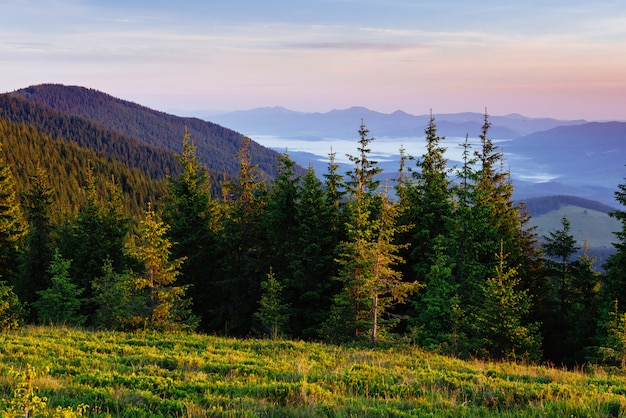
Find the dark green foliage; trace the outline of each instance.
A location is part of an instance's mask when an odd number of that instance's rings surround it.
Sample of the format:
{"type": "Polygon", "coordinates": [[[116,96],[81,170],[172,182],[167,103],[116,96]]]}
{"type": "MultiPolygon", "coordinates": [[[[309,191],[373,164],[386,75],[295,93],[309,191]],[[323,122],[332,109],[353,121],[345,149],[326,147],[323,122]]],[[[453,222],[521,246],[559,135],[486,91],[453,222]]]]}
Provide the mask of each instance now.
{"type": "Polygon", "coordinates": [[[64,256],[73,260],[70,270],[70,275],[83,290],[86,301],[82,312],[90,318],[94,313],[96,308],[93,302],[94,295],[91,285],[93,279],[100,276],[102,267],[108,259],[116,273],[122,272],[128,268],[128,257],[126,253],[126,240],[131,228],[130,219],[123,212],[116,184],[110,182],[108,191],[103,200],[98,196],[93,169],[89,168],[86,175],[83,202],[75,218],[69,219],[62,229],[59,246],[60,251],[64,256]]]}
{"type": "Polygon", "coordinates": [[[399,240],[407,246],[403,253],[407,261],[407,267],[403,270],[406,280],[417,280],[426,286],[425,290],[412,296],[411,309],[406,310],[411,319],[411,326],[421,330],[420,341],[430,347],[449,344],[445,335],[450,329],[450,317],[458,284],[454,283],[451,266],[452,258],[451,235],[454,229],[452,222],[453,204],[447,165],[448,161],[444,156],[446,148],[441,146],[441,141],[445,139],[438,136],[434,119],[432,114],[428,126],[425,130],[426,142],[426,151],[417,162],[415,171],[411,171],[412,176],[406,176],[403,172],[405,160],[402,161],[401,178],[396,188],[399,194],[402,211],[399,219],[406,227],[406,232],[399,235],[399,240]]]}
{"type": "Polygon", "coordinates": [[[93,301],[97,307],[93,319],[94,326],[98,328],[111,329],[124,329],[133,327],[133,318],[139,314],[138,310],[142,302],[136,292],[131,274],[129,272],[115,273],[111,260],[107,259],[104,264],[101,276],[97,277],[92,281],[93,301]]]}
{"type": "Polygon", "coordinates": [[[181,269],[180,284],[189,285],[194,295],[192,310],[195,316],[203,319],[201,325],[202,329],[208,325],[208,317],[213,299],[215,276],[215,269],[208,269],[207,265],[216,265],[218,254],[218,236],[221,219],[220,209],[217,202],[212,198],[207,169],[197,160],[196,149],[188,131],[183,138],[183,153],[178,157],[183,170],[177,178],[169,177],[167,185],[167,193],[164,200],[163,215],[164,222],[170,226],[167,233],[172,245],[172,258],[186,257],[181,269]]]}
{"type": "Polygon", "coordinates": [[[224,190],[224,220],[220,238],[222,255],[219,260],[215,295],[216,303],[212,308],[211,318],[212,328],[227,333],[233,333],[237,335],[245,335],[251,332],[252,318],[261,295],[260,282],[266,271],[266,264],[264,259],[266,246],[266,236],[263,219],[266,211],[266,198],[267,194],[266,183],[257,165],[252,163],[250,151],[250,140],[246,140],[238,155],[240,167],[238,179],[226,184],[224,190]]]}
{"type": "MultiPolygon", "coordinates": [[[[128,138],[135,138],[136,144],[149,150],[155,156],[165,151],[170,155],[181,152],[180,142],[171,140],[179,137],[186,130],[195,138],[199,160],[212,172],[211,177],[217,180],[219,173],[225,173],[229,176],[236,176],[239,167],[233,156],[245,141],[242,135],[224,127],[195,118],[183,118],[157,111],[87,88],[47,84],[25,88],[9,95],[22,98],[32,103],[36,103],[45,108],[50,108],[106,128],[114,134],[128,138]]],[[[271,176],[275,176],[274,165],[277,153],[252,142],[250,146],[254,156],[254,163],[260,167],[261,171],[271,176]]],[[[123,154],[131,157],[141,154],[134,150],[123,154]]],[[[219,186],[214,182],[212,191],[219,192],[219,186]]],[[[172,170],[172,175],[179,170],[172,170]]],[[[167,171],[161,171],[162,176],[167,171]]]]}
{"type": "Polygon", "coordinates": [[[445,255],[446,249],[443,236],[441,234],[435,241],[435,256],[429,272],[424,277],[426,285],[420,295],[419,301],[414,302],[416,315],[409,320],[411,326],[417,334],[417,342],[424,348],[455,355],[459,353],[458,342],[460,329],[459,318],[460,313],[458,292],[459,284],[453,279],[452,274],[454,265],[449,256],[445,255]]]}
{"type": "Polygon", "coordinates": [[[29,230],[25,243],[25,247],[20,258],[20,271],[16,286],[17,292],[22,302],[30,304],[36,300],[36,292],[46,288],[48,281],[47,271],[52,257],[53,226],[51,220],[51,215],[54,202],[54,191],[48,186],[47,173],[39,166],[36,172],[30,176],[30,187],[22,195],[23,205],[29,225],[29,230]]]}
{"type": "Polygon", "coordinates": [[[147,201],[156,201],[163,193],[163,181],[152,180],[148,175],[137,169],[133,169],[111,158],[104,157],[93,151],[79,147],[76,143],[53,140],[49,135],[38,133],[33,126],[20,125],[0,118],[0,134],[3,156],[11,166],[19,190],[27,190],[30,184],[30,177],[40,170],[47,172],[48,185],[54,192],[55,204],[51,208],[50,218],[53,222],[57,222],[66,215],[75,213],[82,202],[81,189],[86,182],[86,175],[90,166],[96,179],[96,192],[103,196],[108,194],[107,185],[112,176],[121,189],[121,208],[130,215],[139,217],[147,201]]]}
{"type": "Polygon", "coordinates": [[[298,338],[311,338],[316,336],[329,308],[332,284],[330,279],[334,271],[333,251],[335,244],[336,227],[333,223],[335,213],[327,201],[327,195],[313,169],[309,168],[304,177],[298,177],[294,172],[295,163],[286,154],[278,158],[278,176],[272,183],[267,199],[267,209],[264,218],[267,231],[267,262],[284,285],[283,294],[286,300],[291,301],[289,320],[284,331],[298,338]]]}
{"type": "Polygon", "coordinates": [[[8,285],[6,281],[0,281],[0,333],[6,332],[10,330],[18,328],[22,323],[24,316],[23,308],[17,296],[13,291],[13,287],[8,285]]]}
{"type": "Polygon", "coordinates": [[[267,335],[274,340],[278,339],[282,332],[283,328],[287,322],[289,305],[284,302],[283,291],[284,287],[276,277],[271,267],[269,272],[267,278],[261,282],[261,287],[262,293],[258,310],[254,315],[261,324],[263,330],[262,334],[267,335]]]}
{"type": "Polygon", "coordinates": [[[484,350],[483,356],[501,359],[514,360],[538,361],[541,357],[541,338],[538,331],[538,324],[525,323],[525,318],[530,309],[531,303],[526,291],[518,290],[520,279],[517,269],[507,265],[507,257],[501,250],[497,257],[498,264],[495,269],[495,275],[489,278],[483,286],[483,302],[478,308],[475,326],[477,336],[482,339],[481,343],[478,348],[479,352],[484,350]]]}
{"type": "Polygon", "coordinates": [[[545,302],[542,331],[544,338],[545,356],[553,361],[561,361],[569,365],[585,361],[585,348],[592,345],[599,316],[599,294],[600,282],[599,275],[593,268],[594,259],[588,256],[587,249],[575,260],[570,259],[579,251],[574,238],[570,233],[570,224],[567,218],[562,218],[562,229],[550,232],[548,236],[544,236],[542,246],[548,258],[544,262],[543,274],[547,281],[543,298],[545,302]]]}
{"type": "Polygon", "coordinates": [[[72,282],[69,273],[72,260],[64,259],[58,251],[55,251],[48,270],[50,277],[50,282],[49,287],[38,292],[39,298],[33,305],[37,312],[39,321],[44,324],[52,323],[57,324],[82,325],[87,320],[86,316],[80,314],[81,298],[84,289],[80,288],[77,284],[72,282]]]}
{"type": "Polygon", "coordinates": [[[309,168],[303,179],[298,199],[297,240],[291,253],[290,269],[291,273],[290,277],[291,305],[289,327],[295,336],[302,338],[314,338],[319,336],[320,326],[326,318],[330,307],[332,295],[338,291],[338,285],[331,279],[336,275],[337,269],[335,261],[335,248],[340,231],[337,222],[338,209],[328,203],[328,197],[321,183],[317,178],[313,169],[309,168]]]}
{"type": "Polygon", "coordinates": [[[4,158],[0,154],[0,278],[13,280],[17,272],[18,264],[18,255],[22,247],[24,238],[28,231],[28,226],[24,218],[17,194],[16,183],[10,165],[6,163],[4,158]]]}

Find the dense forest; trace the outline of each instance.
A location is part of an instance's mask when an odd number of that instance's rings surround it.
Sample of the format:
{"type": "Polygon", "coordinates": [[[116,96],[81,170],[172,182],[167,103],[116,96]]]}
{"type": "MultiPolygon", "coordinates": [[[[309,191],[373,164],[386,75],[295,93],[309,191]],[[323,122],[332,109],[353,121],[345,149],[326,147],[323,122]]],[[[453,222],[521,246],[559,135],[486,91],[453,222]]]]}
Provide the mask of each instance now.
{"type": "MultiPolygon", "coordinates": [[[[5,100],[18,99],[40,112],[44,109],[58,114],[76,118],[105,129],[107,136],[112,136],[109,142],[115,142],[115,135],[134,139],[133,148],[139,147],[136,143],[142,144],[150,150],[168,151],[168,155],[181,152],[180,134],[186,129],[194,139],[199,160],[212,172],[229,176],[237,174],[238,165],[233,156],[243,144],[244,138],[241,134],[221,126],[195,118],[184,118],[153,110],[137,104],[116,98],[96,90],[75,86],[68,86],[57,84],[43,84],[30,87],[7,94],[5,100]]],[[[269,176],[276,176],[275,162],[277,153],[252,141],[250,145],[253,161],[261,171],[269,176]]],[[[92,140],[84,132],[73,135],[60,132],[68,140],[81,141],[92,140]]],[[[134,149],[131,153],[121,152],[127,158],[138,158],[138,150],[134,149]]],[[[38,118],[45,125],[51,118],[46,115],[38,118]]],[[[57,120],[56,124],[69,125],[57,120]]],[[[47,129],[46,133],[55,136],[47,129]]],[[[299,168],[299,173],[305,173],[299,168]]]]}
{"type": "MultiPolygon", "coordinates": [[[[311,168],[302,172],[286,153],[275,158],[275,176],[270,176],[255,163],[252,142],[245,138],[232,158],[238,168],[232,177],[217,177],[200,159],[193,133],[182,129],[176,170],[156,181],[127,160],[121,165],[112,155],[89,153],[82,147],[52,138],[31,121],[20,124],[0,119],[3,152],[0,156],[0,259],[1,284],[0,328],[7,330],[24,322],[69,324],[104,329],[186,330],[245,337],[253,335],[323,341],[334,343],[392,344],[407,341],[429,350],[456,356],[554,362],[571,366],[588,361],[626,362],[625,309],[626,211],[611,212],[625,227],[616,237],[616,253],[608,259],[602,276],[587,253],[575,258],[578,247],[570,233],[568,219],[541,241],[528,225],[529,215],[523,204],[512,201],[513,187],[501,153],[489,137],[490,118],[485,114],[479,144],[474,150],[467,141],[462,164],[451,172],[446,158],[445,138],[438,136],[434,117],[425,131],[426,152],[416,157],[404,154],[394,182],[380,184],[381,167],[370,156],[371,135],[363,123],[358,130],[354,155],[348,156],[354,167],[348,173],[339,173],[334,154],[330,154],[327,171],[320,176],[311,168]]],[[[626,183],[616,191],[617,200],[626,204],[626,183]]]]}

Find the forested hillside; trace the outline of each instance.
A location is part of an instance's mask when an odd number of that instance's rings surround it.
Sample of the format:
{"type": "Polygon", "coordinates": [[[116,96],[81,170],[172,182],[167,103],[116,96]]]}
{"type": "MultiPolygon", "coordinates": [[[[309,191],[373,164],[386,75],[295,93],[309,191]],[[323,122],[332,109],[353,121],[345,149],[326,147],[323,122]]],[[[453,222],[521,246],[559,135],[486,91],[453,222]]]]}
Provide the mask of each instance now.
{"type": "MultiPolygon", "coordinates": [[[[155,180],[147,173],[135,167],[130,167],[114,158],[78,145],[74,142],[55,140],[30,125],[19,124],[0,118],[0,141],[3,160],[11,167],[16,179],[17,190],[22,194],[28,190],[31,178],[41,169],[46,173],[46,183],[53,191],[55,204],[49,208],[52,218],[58,220],[77,211],[83,198],[83,189],[87,183],[88,171],[92,169],[98,192],[102,197],[110,193],[107,184],[113,182],[119,187],[121,203],[129,215],[138,216],[144,213],[147,202],[160,200],[165,190],[165,179],[162,174],[159,180],[155,180]]],[[[173,167],[178,163],[172,160],[173,167]]]]}
{"type": "MultiPolygon", "coordinates": [[[[149,191],[150,183],[138,169],[114,164],[112,155],[97,155],[73,143],[47,137],[35,127],[4,120],[1,131],[6,157],[0,159],[0,254],[0,290],[8,302],[0,306],[0,327],[8,330],[22,323],[59,323],[107,329],[195,330],[233,336],[257,335],[376,346],[408,341],[425,349],[456,356],[556,362],[571,365],[589,361],[622,362],[626,357],[625,340],[620,332],[626,319],[621,301],[626,300],[624,258],[626,225],[616,236],[617,252],[608,259],[603,275],[596,271],[588,254],[576,256],[578,249],[567,218],[539,242],[524,208],[513,201],[513,184],[498,146],[491,140],[489,116],[485,114],[478,145],[465,144],[462,164],[451,172],[433,116],[425,130],[425,152],[413,158],[404,155],[393,183],[381,184],[382,168],[371,157],[372,138],[363,122],[356,133],[355,153],[348,156],[353,168],[341,174],[333,154],[321,179],[311,167],[303,174],[288,154],[276,156],[276,176],[269,179],[254,159],[254,144],[245,138],[232,158],[236,173],[216,190],[211,183],[212,175],[200,159],[196,139],[189,130],[180,138],[179,171],[149,191]],[[72,202],[49,198],[54,193],[72,202]],[[55,221],[50,213],[66,214],[55,221]],[[112,174],[120,183],[107,181],[112,174]]],[[[52,119],[63,129],[75,117],[52,119]]],[[[617,210],[612,214],[624,225],[625,213],[617,210]]],[[[622,184],[615,198],[626,203],[622,184]]],[[[34,126],[48,126],[43,113],[33,112],[43,119],[34,126]]]]}
{"type": "MultiPolygon", "coordinates": [[[[234,157],[243,144],[243,136],[239,133],[215,124],[195,118],[184,118],[153,110],[137,104],[116,98],[98,91],[81,87],[52,84],[44,84],[27,88],[8,94],[70,115],[81,117],[126,137],[134,138],[142,143],[173,153],[181,153],[181,138],[186,128],[194,139],[199,160],[211,170],[217,173],[229,175],[236,175],[239,168],[234,157]]],[[[263,147],[253,142],[250,146],[255,164],[270,177],[275,175],[276,152],[263,147]]]]}
{"type": "MultiPolygon", "coordinates": [[[[169,174],[175,175],[180,171],[180,167],[171,152],[151,146],[131,137],[125,136],[96,124],[84,118],[67,114],[35,103],[16,96],[4,94],[0,96],[0,119],[6,120],[32,127],[42,134],[57,140],[74,143],[83,148],[89,149],[98,154],[114,159],[131,167],[135,167],[148,174],[155,179],[163,179],[169,174]]],[[[178,135],[178,142],[181,142],[183,131],[178,135]]]]}

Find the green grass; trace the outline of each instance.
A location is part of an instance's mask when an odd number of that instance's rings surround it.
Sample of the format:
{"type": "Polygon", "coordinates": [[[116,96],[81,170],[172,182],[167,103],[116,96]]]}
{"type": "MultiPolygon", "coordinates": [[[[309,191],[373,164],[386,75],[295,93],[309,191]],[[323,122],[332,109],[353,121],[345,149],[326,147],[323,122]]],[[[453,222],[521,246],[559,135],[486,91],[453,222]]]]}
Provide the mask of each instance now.
{"type": "Polygon", "coordinates": [[[34,383],[38,395],[48,397],[48,410],[53,411],[57,406],[77,408],[82,403],[90,406],[87,416],[145,417],[156,416],[265,417],[285,416],[306,417],[401,417],[405,416],[468,417],[491,416],[514,417],[592,417],[615,416],[620,407],[626,408],[626,378],[620,370],[609,371],[597,367],[571,372],[548,367],[495,362],[465,361],[424,352],[414,347],[400,347],[374,350],[289,341],[244,340],[189,334],[93,332],[61,327],[26,327],[0,336],[0,397],[9,398],[15,385],[9,369],[25,370],[30,364],[37,370],[51,369],[47,374],[39,374],[34,383]]]}
{"type": "Polygon", "coordinates": [[[600,249],[607,248],[613,248],[612,243],[616,241],[614,232],[621,230],[621,223],[607,214],[593,210],[571,205],[566,205],[557,210],[553,211],[531,218],[530,225],[537,226],[537,232],[540,237],[547,235],[551,232],[562,229],[561,219],[565,216],[570,221],[571,225],[570,232],[581,246],[585,239],[589,248],[595,248],[600,249]]]}

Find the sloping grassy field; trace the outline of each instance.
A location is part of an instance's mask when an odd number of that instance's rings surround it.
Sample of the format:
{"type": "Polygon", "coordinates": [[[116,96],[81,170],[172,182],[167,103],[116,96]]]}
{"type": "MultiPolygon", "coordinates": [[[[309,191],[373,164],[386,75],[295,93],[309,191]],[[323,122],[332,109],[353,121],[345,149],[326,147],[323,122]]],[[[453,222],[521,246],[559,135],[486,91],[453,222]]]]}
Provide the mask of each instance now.
{"type": "Polygon", "coordinates": [[[620,370],[607,371],[598,367],[572,372],[547,367],[480,361],[465,361],[427,353],[412,347],[377,349],[351,348],[291,341],[243,340],[188,334],[94,332],[60,327],[27,327],[0,336],[0,394],[7,403],[17,385],[9,369],[24,370],[30,365],[41,373],[33,380],[34,393],[48,398],[46,410],[51,413],[58,405],[75,409],[80,404],[88,405],[85,416],[144,417],[159,416],[208,417],[316,417],[400,417],[407,416],[460,417],[498,416],[506,417],[589,417],[626,416],[626,378],[620,370]]]}
{"type": "Polygon", "coordinates": [[[603,249],[609,249],[613,248],[612,243],[617,241],[614,232],[621,230],[621,223],[607,214],[594,210],[572,205],[564,205],[559,210],[555,210],[538,216],[532,217],[529,224],[537,227],[536,232],[540,237],[563,228],[561,221],[563,217],[567,218],[571,223],[570,233],[580,245],[586,240],[589,248],[603,249]]]}

